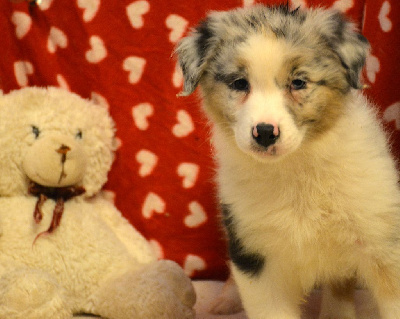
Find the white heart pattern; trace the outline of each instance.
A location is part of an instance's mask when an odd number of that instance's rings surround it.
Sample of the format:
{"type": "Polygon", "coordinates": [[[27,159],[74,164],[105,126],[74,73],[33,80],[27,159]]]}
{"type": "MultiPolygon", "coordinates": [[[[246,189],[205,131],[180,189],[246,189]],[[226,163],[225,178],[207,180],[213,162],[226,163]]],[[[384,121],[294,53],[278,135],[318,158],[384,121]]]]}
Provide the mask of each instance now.
{"type": "Polygon", "coordinates": [[[123,144],[122,140],[118,137],[115,137],[113,141],[113,145],[112,146],[114,150],[118,150],[123,144]]]}
{"type": "Polygon", "coordinates": [[[98,36],[91,36],[89,40],[89,41],[91,48],[90,50],[86,51],[86,55],[85,56],[87,61],[94,64],[101,62],[107,55],[107,50],[102,39],[98,36]]]}
{"type": "Polygon", "coordinates": [[[147,130],[149,126],[148,118],[153,115],[154,111],[154,110],[153,106],[149,103],[141,103],[132,108],[132,114],[136,127],[140,130],[147,130]]]}
{"type": "Polygon", "coordinates": [[[63,75],[59,74],[57,74],[56,79],[59,86],[60,87],[68,91],[70,91],[70,88],[68,83],[64,77],[63,75]]]}
{"type": "Polygon", "coordinates": [[[180,138],[188,136],[188,135],[194,131],[194,125],[192,119],[190,115],[187,111],[183,110],[179,110],[177,113],[177,119],[178,123],[174,125],[172,129],[172,133],[177,137],[180,138]]]}
{"type": "Polygon", "coordinates": [[[158,195],[150,191],[146,197],[146,198],[142,207],[142,216],[147,219],[150,219],[154,214],[155,213],[161,214],[165,213],[166,204],[164,200],[158,195]]]}
{"type": "Polygon", "coordinates": [[[78,7],[84,10],[83,17],[84,22],[89,22],[93,20],[97,13],[99,9],[100,5],[100,0],[77,0],[77,3],[78,7]]]}
{"type": "Polygon", "coordinates": [[[100,94],[96,92],[92,92],[91,95],[91,99],[94,103],[103,107],[108,110],[110,109],[110,106],[106,98],[100,94]]]}
{"type": "Polygon", "coordinates": [[[255,2],[255,0],[243,0],[243,6],[245,7],[252,6],[255,2]]]}
{"type": "Polygon", "coordinates": [[[53,1],[54,0],[41,0],[39,6],[40,10],[44,11],[49,9],[53,1]]]}
{"type": "Polygon", "coordinates": [[[150,9],[150,5],[148,1],[144,0],[140,0],[132,3],[126,7],[126,12],[129,20],[133,28],[138,29],[143,27],[144,23],[143,15],[144,15],[149,12],[150,9]]]}
{"type": "Polygon", "coordinates": [[[183,84],[183,76],[181,68],[177,65],[176,66],[174,72],[173,71],[172,82],[173,86],[177,88],[181,88],[183,84]]]}
{"type": "Polygon", "coordinates": [[[200,257],[195,255],[190,254],[186,256],[183,267],[185,273],[188,277],[192,277],[195,273],[196,271],[200,271],[205,270],[207,265],[206,264],[205,260],[200,257]]]}
{"type": "Polygon", "coordinates": [[[388,32],[392,30],[392,23],[388,16],[391,10],[391,6],[389,1],[388,1],[383,2],[383,3],[379,13],[378,17],[380,24],[381,28],[384,32],[388,32]]]}
{"type": "Polygon", "coordinates": [[[200,226],[204,224],[208,219],[206,212],[205,212],[203,207],[197,202],[193,201],[189,203],[189,210],[190,214],[185,217],[184,222],[187,227],[191,228],[195,228],[200,226]]]}
{"type": "Polygon", "coordinates": [[[13,24],[14,24],[16,28],[15,29],[16,35],[18,39],[21,39],[26,36],[30,29],[31,29],[32,21],[31,17],[26,13],[22,12],[14,12],[12,15],[11,20],[13,24]]]}
{"type": "Polygon", "coordinates": [[[396,130],[400,130],[400,102],[396,102],[388,107],[385,111],[383,117],[383,118],[386,122],[390,122],[395,121],[396,130]]]}
{"type": "Polygon", "coordinates": [[[291,0],[291,8],[295,9],[299,7],[302,8],[307,8],[307,4],[305,0],[291,0]]]}
{"type": "Polygon", "coordinates": [[[188,25],[188,21],[182,17],[178,15],[174,14],[170,14],[166,19],[165,23],[168,29],[170,29],[169,40],[170,42],[175,43],[182,37],[188,25]]]}
{"type": "Polygon", "coordinates": [[[183,188],[191,188],[196,184],[200,168],[199,165],[192,163],[182,163],[177,167],[177,172],[178,176],[182,177],[182,184],[183,188]]]}
{"type": "Polygon", "coordinates": [[[137,161],[140,165],[139,170],[139,175],[142,177],[150,176],[158,162],[158,157],[153,152],[146,150],[140,150],[136,155],[136,159],[137,161]]]}
{"type": "Polygon", "coordinates": [[[346,12],[353,7],[354,4],[354,0],[337,0],[337,1],[333,3],[332,8],[336,10],[338,10],[342,12],[346,12]]]}
{"type": "Polygon", "coordinates": [[[50,32],[47,43],[47,48],[50,53],[55,53],[58,47],[62,48],[66,48],[68,44],[68,39],[64,32],[61,30],[55,27],[51,27],[50,32]]]}
{"type": "Polygon", "coordinates": [[[143,58],[135,56],[133,56],[126,58],[123,62],[123,69],[129,73],[128,81],[132,84],[135,84],[139,82],[143,74],[146,63],[146,60],[143,58]]]}
{"type": "Polygon", "coordinates": [[[33,64],[27,61],[16,61],[14,64],[14,72],[16,80],[19,86],[24,87],[28,85],[28,76],[33,74],[34,72],[33,64]]]}
{"type": "Polygon", "coordinates": [[[158,259],[164,259],[165,257],[165,255],[164,250],[162,246],[158,241],[154,239],[150,239],[149,242],[150,245],[158,259]]]}
{"type": "Polygon", "coordinates": [[[376,79],[376,75],[380,70],[380,63],[379,59],[375,56],[371,54],[367,56],[366,61],[366,71],[367,77],[370,83],[375,83],[376,79]]]}

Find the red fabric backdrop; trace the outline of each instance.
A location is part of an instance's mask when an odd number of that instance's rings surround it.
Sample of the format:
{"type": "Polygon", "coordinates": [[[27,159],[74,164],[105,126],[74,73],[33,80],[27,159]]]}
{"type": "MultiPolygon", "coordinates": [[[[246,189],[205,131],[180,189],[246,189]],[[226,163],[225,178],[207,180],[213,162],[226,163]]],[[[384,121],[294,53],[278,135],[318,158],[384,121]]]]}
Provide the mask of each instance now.
{"type": "MultiPolygon", "coordinates": [[[[3,0],[0,3],[0,88],[6,93],[13,89],[35,85],[44,86],[51,85],[60,86],[108,105],[117,125],[117,135],[120,141],[117,157],[105,188],[113,192],[116,205],[131,222],[152,242],[160,257],[178,261],[190,276],[201,278],[222,278],[227,274],[225,244],[218,220],[211,155],[206,122],[199,109],[199,97],[177,98],[182,82],[181,74],[175,70],[175,61],[171,56],[175,43],[210,10],[222,10],[254,3],[250,0],[204,0],[200,1],[162,0],[43,0],[39,6],[30,8],[26,2],[16,4],[3,0]]],[[[333,6],[349,15],[357,24],[372,44],[372,51],[366,65],[365,82],[371,86],[365,92],[380,105],[382,115],[391,131],[395,155],[400,156],[400,92],[398,88],[400,32],[399,26],[400,6],[398,0],[291,0],[290,5],[305,7],[314,5],[333,6]]],[[[283,1],[266,0],[257,2],[275,4],[283,1]]]]}

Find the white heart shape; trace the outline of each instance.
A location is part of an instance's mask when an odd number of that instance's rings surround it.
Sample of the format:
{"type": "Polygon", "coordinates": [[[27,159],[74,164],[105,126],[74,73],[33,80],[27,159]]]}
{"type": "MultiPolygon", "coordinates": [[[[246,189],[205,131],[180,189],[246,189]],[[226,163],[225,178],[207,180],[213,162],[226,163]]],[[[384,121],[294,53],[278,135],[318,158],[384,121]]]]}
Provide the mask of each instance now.
{"type": "Polygon", "coordinates": [[[78,7],[84,10],[83,17],[84,22],[89,22],[93,20],[93,19],[96,15],[99,9],[100,5],[100,0],[77,0],[77,3],[78,7]]]}
{"type": "Polygon", "coordinates": [[[298,7],[303,8],[307,8],[307,4],[305,0],[291,0],[291,8],[293,9],[300,8],[298,7]]]}
{"type": "Polygon", "coordinates": [[[193,201],[189,203],[189,215],[186,216],[184,220],[185,225],[190,228],[194,228],[198,227],[202,225],[206,222],[208,218],[206,213],[203,208],[198,202],[194,201],[193,201]]]}
{"type": "Polygon", "coordinates": [[[243,5],[244,7],[248,7],[253,5],[255,4],[255,0],[243,0],[243,5]]]}
{"type": "Polygon", "coordinates": [[[106,200],[110,202],[111,203],[115,204],[116,195],[114,191],[108,190],[101,190],[99,194],[101,197],[101,198],[106,200]]]}
{"type": "Polygon", "coordinates": [[[196,272],[197,271],[201,271],[206,269],[206,262],[201,257],[194,255],[190,254],[186,256],[183,267],[185,273],[188,277],[192,277],[196,272]]]}
{"type": "Polygon", "coordinates": [[[58,47],[62,48],[66,48],[68,44],[68,39],[64,32],[61,30],[55,27],[51,27],[50,32],[47,43],[47,48],[50,53],[55,53],[58,47]]]}
{"type": "Polygon", "coordinates": [[[177,172],[178,176],[182,177],[182,184],[183,188],[191,188],[196,184],[200,168],[199,165],[192,163],[182,163],[177,167],[177,172]]]}
{"type": "Polygon", "coordinates": [[[391,6],[389,1],[385,1],[382,5],[378,17],[380,24],[381,28],[384,32],[388,32],[392,30],[392,23],[388,16],[391,10],[391,6]]]}
{"type": "Polygon", "coordinates": [[[121,147],[123,143],[121,139],[119,137],[115,137],[113,140],[113,143],[112,147],[114,151],[118,150],[121,147]]]}
{"type": "Polygon", "coordinates": [[[144,15],[149,12],[150,8],[150,5],[148,1],[144,0],[140,0],[132,3],[126,7],[126,12],[129,20],[132,26],[132,27],[137,29],[143,27],[144,23],[143,15],[144,15]]]}
{"type": "Polygon", "coordinates": [[[187,136],[194,131],[194,125],[191,117],[187,111],[183,110],[179,110],[177,113],[177,121],[178,123],[173,126],[172,131],[175,136],[179,138],[185,137],[187,136]]]}
{"type": "Polygon", "coordinates": [[[366,71],[367,77],[370,83],[375,83],[376,79],[376,74],[379,73],[380,69],[380,63],[379,59],[375,56],[371,54],[367,56],[366,61],[366,71]]]}
{"type": "Polygon", "coordinates": [[[89,40],[89,42],[91,47],[92,48],[87,51],[86,52],[85,56],[87,61],[94,64],[97,63],[101,62],[107,55],[107,51],[103,41],[99,36],[91,36],[89,40]]]}
{"type": "Polygon", "coordinates": [[[29,31],[31,29],[32,21],[31,17],[26,13],[22,12],[14,12],[12,15],[11,20],[13,24],[14,24],[16,28],[15,29],[16,35],[18,39],[22,39],[29,31]]]}
{"type": "Polygon", "coordinates": [[[164,259],[165,257],[165,255],[164,250],[162,246],[158,241],[154,239],[150,239],[149,242],[149,243],[151,247],[158,259],[164,259]]]}
{"type": "Polygon", "coordinates": [[[136,159],[137,161],[140,165],[139,170],[139,174],[141,177],[145,177],[150,175],[153,171],[156,165],[157,165],[158,159],[157,155],[156,155],[150,151],[146,150],[140,150],[136,155],[136,159]]]}
{"type": "Polygon", "coordinates": [[[132,108],[132,114],[136,127],[140,130],[147,130],[149,126],[148,118],[153,115],[154,111],[154,110],[153,106],[149,103],[141,103],[132,108]]]}
{"type": "Polygon", "coordinates": [[[400,102],[396,102],[388,107],[384,112],[383,118],[386,122],[390,123],[389,122],[395,121],[396,130],[400,130],[400,102]]]}
{"type": "Polygon", "coordinates": [[[171,30],[169,34],[169,41],[173,43],[176,43],[183,35],[188,25],[188,21],[182,17],[178,15],[174,14],[170,14],[166,19],[165,23],[167,27],[167,28],[171,30]]]}
{"type": "Polygon", "coordinates": [[[111,109],[110,108],[110,106],[106,98],[100,94],[96,92],[92,92],[91,95],[91,100],[96,104],[101,106],[107,110],[111,109]]]}
{"type": "Polygon", "coordinates": [[[41,0],[39,6],[40,10],[44,11],[49,9],[53,1],[54,0],[41,0]]]}
{"type": "Polygon", "coordinates": [[[332,6],[333,9],[343,12],[346,12],[353,7],[354,3],[354,0],[338,0],[334,2],[332,6]]]}
{"type": "Polygon", "coordinates": [[[34,72],[33,64],[27,61],[16,61],[14,64],[14,72],[16,80],[19,86],[24,87],[28,85],[28,76],[33,74],[34,72]]]}
{"type": "Polygon", "coordinates": [[[142,216],[147,219],[150,219],[154,214],[155,213],[161,214],[165,213],[166,204],[164,200],[158,195],[152,192],[150,192],[146,197],[142,207],[142,216]]]}
{"type": "Polygon", "coordinates": [[[60,87],[68,91],[70,91],[70,88],[68,83],[65,78],[61,74],[57,74],[56,79],[59,86],[60,87]]]}
{"type": "Polygon", "coordinates": [[[181,69],[177,64],[173,73],[172,80],[173,86],[177,88],[181,88],[183,84],[183,74],[181,69]]]}
{"type": "Polygon", "coordinates": [[[143,58],[135,56],[130,56],[123,61],[123,69],[129,73],[128,81],[132,84],[135,84],[139,82],[143,74],[146,63],[146,60],[143,58]]]}

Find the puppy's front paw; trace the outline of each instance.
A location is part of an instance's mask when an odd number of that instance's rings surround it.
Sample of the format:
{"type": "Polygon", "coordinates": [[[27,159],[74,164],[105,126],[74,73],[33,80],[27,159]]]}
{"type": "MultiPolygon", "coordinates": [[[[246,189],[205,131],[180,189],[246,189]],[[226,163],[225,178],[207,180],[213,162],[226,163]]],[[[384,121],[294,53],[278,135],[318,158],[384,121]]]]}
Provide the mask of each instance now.
{"type": "Polygon", "coordinates": [[[232,276],[226,281],[217,299],[213,302],[211,306],[210,313],[218,315],[224,315],[237,313],[243,310],[243,308],[238,290],[236,285],[232,276]]]}
{"type": "Polygon", "coordinates": [[[340,315],[329,315],[327,316],[320,316],[319,319],[356,319],[356,317],[350,316],[346,316],[344,317],[340,315]]]}
{"type": "Polygon", "coordinates": [[[225,315],[234,314],[239,312],[243,310],[243,308],[240,299],[233,299],[229,297],[227,299],[226,296],[220,296],[214,301],[210,310],[211,315],[212,314],[219,315],[225,315]]]}
{"type": "Polygon", "coordinates": [[[350,305],[347,306],[349,307],[341,307],[336,309],[332,309],[329,311],[321,311],[321,313],[319,317],[319,319],[357,319],[354,306],[350,305]]]}

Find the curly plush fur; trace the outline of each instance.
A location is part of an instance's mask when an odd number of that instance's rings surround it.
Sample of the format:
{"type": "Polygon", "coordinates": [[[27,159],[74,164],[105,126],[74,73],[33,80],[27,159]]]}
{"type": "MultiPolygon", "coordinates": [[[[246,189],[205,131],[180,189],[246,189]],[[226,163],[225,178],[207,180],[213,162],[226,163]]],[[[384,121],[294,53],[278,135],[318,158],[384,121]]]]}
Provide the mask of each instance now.
{"type": "Polygon", "coordinates": [[[400,319],[400,197],[396,167],[391,155],[386,136],[371,104],[357,90],[361,88],[360,75],[369,47],[368,43],[342,15],[335,11],[320,9],[290,11],[286,6],[268,7],[260,6],[212,14],[180,42],[176,50],[185,80],[182,95],[189,95],[200,84],[206,113],[211,121],[218,169],[217,176],[224,225],[227,231],[232,268],[246,312],[251,319],[299,319],[301,299],[317,284],[324,284],[324,297],[320,318],[356,318],[352,292],[357,281],[371,290],[377,302],[383,319],[400,319]]]}

